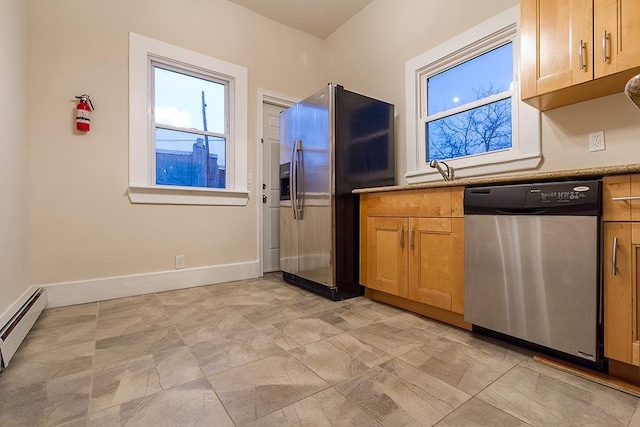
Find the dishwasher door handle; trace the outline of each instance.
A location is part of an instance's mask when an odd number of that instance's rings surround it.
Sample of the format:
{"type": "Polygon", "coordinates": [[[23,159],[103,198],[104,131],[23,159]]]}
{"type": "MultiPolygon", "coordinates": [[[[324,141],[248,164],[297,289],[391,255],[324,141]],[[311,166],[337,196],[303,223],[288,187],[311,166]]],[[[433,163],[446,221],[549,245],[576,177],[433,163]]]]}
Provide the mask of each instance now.
{"type": "Polygon", "coordinates": [[[615,276],[617,275],[617,254],[618,238],[614,236],[613,240],[612,255],[612,275],[615,276]]]}
{"type": "Polygon", "coordinates": [[[503,215],[539,215],[543,214],[547,211],[546,209],[532,208],[522,208],[520,209],[496,209],[496,213],[503,215]]]}

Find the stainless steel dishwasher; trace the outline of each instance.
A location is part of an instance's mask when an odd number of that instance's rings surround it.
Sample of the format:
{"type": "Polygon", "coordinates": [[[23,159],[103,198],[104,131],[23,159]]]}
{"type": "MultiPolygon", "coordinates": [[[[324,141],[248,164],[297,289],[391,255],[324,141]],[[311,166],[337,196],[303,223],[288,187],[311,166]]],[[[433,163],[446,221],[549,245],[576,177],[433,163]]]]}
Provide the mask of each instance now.
{"type": "Polygon", "coordinates": [[[465,229],[465,320],[478,327],[510,336],[586,361],[598,363],[602,360],[601,339],[600,270],[599,265],[601,241],[601,182],[596,180],[466,188],[464,196],[465,229]]]}

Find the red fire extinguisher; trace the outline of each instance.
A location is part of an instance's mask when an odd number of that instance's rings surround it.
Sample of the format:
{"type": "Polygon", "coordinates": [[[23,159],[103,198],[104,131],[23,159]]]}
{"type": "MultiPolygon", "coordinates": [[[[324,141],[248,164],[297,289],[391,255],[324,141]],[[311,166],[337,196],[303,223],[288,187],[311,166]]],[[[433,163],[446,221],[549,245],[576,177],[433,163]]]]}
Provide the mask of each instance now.
{"type": "Polygon", "coordinates": [[[90,129],[90,112],[94,110],[93,105],[88,94],[84,94],[79,96],[74,97],[79,100],[79,102],[76,108],[76,126],[77,130],[84,132],[88,132],[90,129]]]}

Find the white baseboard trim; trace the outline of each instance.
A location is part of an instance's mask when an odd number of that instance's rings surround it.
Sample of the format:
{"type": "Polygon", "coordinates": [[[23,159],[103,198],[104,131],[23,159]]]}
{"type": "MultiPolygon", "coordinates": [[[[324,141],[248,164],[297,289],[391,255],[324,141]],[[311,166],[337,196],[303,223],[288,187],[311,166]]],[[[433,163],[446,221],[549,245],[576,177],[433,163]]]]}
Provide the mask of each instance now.
{"type": "Polygon", "coordinates": [[[57,307],[152,293],[246,279],[258,277],[262,275],[259,261],[252,262],[210,266],[132,275],[40,285],[46,288],[48,302],[47,308],[57,307]]]}

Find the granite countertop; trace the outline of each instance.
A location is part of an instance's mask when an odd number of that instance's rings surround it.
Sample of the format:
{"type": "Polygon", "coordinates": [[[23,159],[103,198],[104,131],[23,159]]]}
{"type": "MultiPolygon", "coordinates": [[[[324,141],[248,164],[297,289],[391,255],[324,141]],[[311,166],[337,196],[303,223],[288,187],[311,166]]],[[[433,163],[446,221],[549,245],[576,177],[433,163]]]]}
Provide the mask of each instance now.
{"type": "Polygon", "coordinates": [[[357,189],[352,192],[358,194],[364,193],[397,191],[406,190],[458,186],[475,186],[491,184],[506,184],[524,182],[549,181],[554,180],[563,180],[569,178],[581,178],[600,177],[608,175],[614,175],[640,172],[640,163],[628,164],[630,165],[609,166],[555,171],[531,173],[530,174],[514,175],[486,176],[474,178],[466,178],[456,179],[449,181],[440,180],[426,183],[415,184],[411,184],[403,186],[392,186],[357,189]]]}

